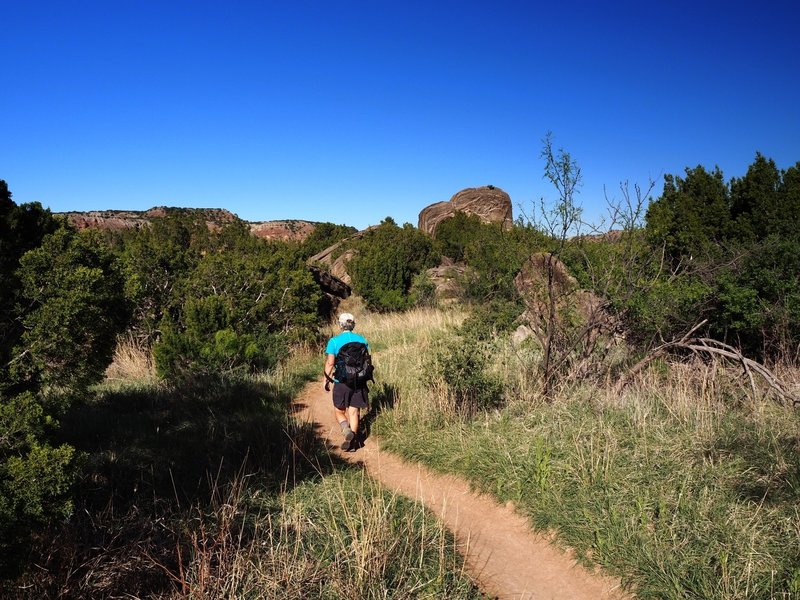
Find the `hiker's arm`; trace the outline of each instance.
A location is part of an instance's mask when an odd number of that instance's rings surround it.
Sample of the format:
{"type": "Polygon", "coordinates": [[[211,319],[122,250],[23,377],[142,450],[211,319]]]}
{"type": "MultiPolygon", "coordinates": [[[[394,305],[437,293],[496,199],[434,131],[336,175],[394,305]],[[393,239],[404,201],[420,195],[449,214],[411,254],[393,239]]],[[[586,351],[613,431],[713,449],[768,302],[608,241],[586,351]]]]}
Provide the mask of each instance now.
{"type": "Polygon", "coordinates": [[[324,377],[324,386],[327,392],[329,382],[328,377],[333,378],[333,374],[335,357],[333,354],[327,354],[324,368],[324,372],[327,377],[324,377]]]}

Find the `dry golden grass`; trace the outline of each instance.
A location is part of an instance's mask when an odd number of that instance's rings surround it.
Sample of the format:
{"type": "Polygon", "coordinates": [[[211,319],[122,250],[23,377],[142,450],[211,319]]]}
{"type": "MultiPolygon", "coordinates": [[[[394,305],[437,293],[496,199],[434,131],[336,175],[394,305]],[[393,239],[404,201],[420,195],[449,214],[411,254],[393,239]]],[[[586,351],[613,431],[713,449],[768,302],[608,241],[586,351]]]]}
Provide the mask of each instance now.
{"type": "Polygon", "coordinates": [[[140,345],[130,336],[124,336],[119,339],[115,349],[112,362],[106,370],[105,376],[107,380],[132,381],[145,382],[155,380],[156,374],[151,352],[140,345]]]}

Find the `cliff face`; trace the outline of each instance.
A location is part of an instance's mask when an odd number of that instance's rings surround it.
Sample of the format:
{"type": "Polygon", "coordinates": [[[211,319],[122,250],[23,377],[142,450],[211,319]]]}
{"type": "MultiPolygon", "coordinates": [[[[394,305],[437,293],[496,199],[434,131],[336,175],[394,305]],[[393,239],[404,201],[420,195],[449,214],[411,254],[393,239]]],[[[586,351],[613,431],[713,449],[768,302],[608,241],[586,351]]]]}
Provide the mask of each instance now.
{"type": "MultiPolygon", "coordinates": [[[[128,229],[137,229],[148,225],[153,219],[163,217],[171,213],[199,215],[204,219],[210,229],[216,229],[237,219],[236,215],[224,209],[208,208],[189,208],[155,207],[145,211],[130,211],[118,210],[56,213],[65,217],[69,223],[78,229],[91,228],[118,231],[128,229]]],[[[252,234],[263,239],[289,241],[303,241],[315,230],[315,223],[298,220],[279,220],[281,221],[247,222],[252,234]]]]}

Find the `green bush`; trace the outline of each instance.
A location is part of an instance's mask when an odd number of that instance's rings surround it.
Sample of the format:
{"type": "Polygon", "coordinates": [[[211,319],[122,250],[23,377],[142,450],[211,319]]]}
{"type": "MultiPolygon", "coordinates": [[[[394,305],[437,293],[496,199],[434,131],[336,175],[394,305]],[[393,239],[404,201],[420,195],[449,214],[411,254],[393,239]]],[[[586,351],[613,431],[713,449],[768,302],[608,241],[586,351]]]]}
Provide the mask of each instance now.
{"type": "Polygon", "coordinates": [[[452,217],[443,221],[437,226],[435,234],[435,242],[437,250],[444,256],[448,257],[457,263],[465,260],[467,248],[482,236],[483,223],[478,215],[468,215],[462,212],[457,212],[452,217]]]}
{"type": "MultiPolygon", "coordinates": [[[[663,194],[648,208],[646,232],[654,253],[664,249],[667,267],[658,278],[658,292],[673,291],[680,295],[662,294],[659,300],[696,322],[707,318],[709,333],[719,339],[737,344],[749,354],[765,358],[786,357],[796,360],[796,350],[800,337],[800,257],[800,237],[795,224],[800,205],[800,163],[785,171],[779,171],[773,162],[758,154],[744,177],[725,182],[719,169],[710,174],[701,167],[686,170],[686,178],[666,176],[663,194]]],[[[661,305],[657,302],[647,309],[639,311],[640,316],[658,327],[662,321],[658,314],[661,305]]]]}
{"type": "Polygon", "coordinates": [[[427,271],[422,271],[414,276],[409,294],[409,299],[411,304],[416,307],[431,307],[436,305],[436,287],[427,271]]]}
{"type": "Polygon", "coordinates": [[[376,228],[369,231],[360,239],[353,242],[351,247],[354,251],[354,255],[347,264],[347,270],[351,277],[354,290],[363,297],[370,309],[378,311],[402,310],[410,307],[414,301],[409,294],[415,278],[422,271],[435,265],[438,261],[431,239],[410,224],[399,227],[391,218],[387,218],[376,228]]]}
{"type": "Polygon", "coordinates": [[[479,411],[500,407],[504,401],[502,382],[487,373],[487,367],[491,364],[492,354],[492,344],[467,333],[460,333],[440,338],[433,343],[430,359],[430,372],[427,384],[431,386],[443,384],[453,402],[457,413],[469,418],[479,411]]]}
{"type": "Polygon", "coordinates": [[[465,301],[481,304],[493,300],[516,302],[519,298],[514,279],[531,254],[548,246],[548,239],[534,228],[519,223],[508,230],[498,223],[482,223],[477,216],[465,216],[457,213],[455,217],[442,223],[436,231],[436,242],[447,256],[463,262],[467,267],[462,283],[465,301]]]}
{"type": "Polygon", "coordinates": [[[306,259],[355,234],[358,230],[354,227],[334,224],[329,222],[315,224],[313,232],[304,240],[300,246],[301,256],[306,259]]]}
{"type": "MultiPolygon", "coordinates": [[[[122,236],[120,254],[126,273],[125,290],[134,308],[130,329],[134,337],[147,346],[158,340],[160,322],[165,316],[176,317],[183,300],[183,283],[199,262],[203,254],[210,251],[210,237],[206,223],[188,214],[170,213],[162,218],[155,218],[148,227],[127,232],[122,236]]],[[[241,236],[241,228],[225,227],[220,237],[220,245],[232,245],[228,231],[241,236]]]]}
{"type": "Polygon", "coordinates": [[[184,326],[179,329],[168,323],[163,324],[161,341],[154,347],[154,358],[158,373],[162,377],[167,378],[191,375],[213,375],[221,373],[264,371],[274,368],[287,353],[287,345],[285,337],[272,333],[251,334],[237,333],[227,325],[228,319],[223,306],[215,296],[198,300],[189,300],[184,307],[184,326]]]}
{"type": "Polygon", "coordinates": [[[74,231],[66,227],[43,239],[41,246],[25,254],[20,260],[20,268],[17,273],[20,281],[20,297],[24,302],[25,310],[19,317],[25,328],[19,340],[18,358],[10,365],[10,377],[16,382],[71,389],[82,390],[100,380],[111,359],[117,336],[127,324],[130,312],[123,293],[124,280],[116,259],[95,230],[74,231]]]}
{"type": "Polygon", "coordinates": [[[279,243],[269,244],[253,238],[242,248],[205,254],[182,284],[184,298],[174,317],[168,315],[161,323],[161,338],[154,348],[154,357],[158,373],[163,377],[242,371],[268,370],[274,367],[286,353],[289,342],[306,342],[315,340],[318,323],[317,308],[321,293],[310,273],[291,246],[279,243]]]}
{"type": "Polygon", "coordinates": [[[493,337],[511,332],[519,325],[519,319],[524,309],[524,305],[520,297],[513,300],[497,299],[474,306],[470,315],[459,330],[481,340],[491,340],[493,337]]]}

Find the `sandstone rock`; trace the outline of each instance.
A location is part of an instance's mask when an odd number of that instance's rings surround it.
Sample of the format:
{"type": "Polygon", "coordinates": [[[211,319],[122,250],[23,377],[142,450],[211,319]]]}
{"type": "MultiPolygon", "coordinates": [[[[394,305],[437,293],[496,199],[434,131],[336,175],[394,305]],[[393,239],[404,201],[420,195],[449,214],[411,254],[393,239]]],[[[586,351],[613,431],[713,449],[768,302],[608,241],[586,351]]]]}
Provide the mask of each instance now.
{"type": "Polygon", "coordinates": [[[441,222],[451,217],[457,212],[461,212],[471,215],[477,215],[486,223],[500,223],[509,228],[513,222],[513,212],[510,196],[502,189],[492,186],[485,186],[476,188],[467,188],[457,193],[448,201],[435,203],[423,209],[419,214],[418,229],[434,236],[436,229],[441,222]]]}
{"type": "MultiPolygon", "coordinates": [[[[161,206],[142,211],[128,211],[118,210],[58,213],[66,217],[67,221],[78,229],[91,228],[110,230],[120,230],[143,227],[149,224],[153,219],[162,218],[172,213],[196,214],[205,220],[210,230],[218,230],[224,225],[236,220],[237,216],[226,209],[204,208],[178,208],[161,206]]],[[[315,230],[316,223],[300,220],[278,220],[276,221],[254,222],[248,223],[251,233],[257,237],[270,240],[293,241],[302,242],[315,230]]]]}
{"type": "Polygon", "coordinates": [[[318,266],[310,265],[309,268],[314,279],[324,292],[342,299],[349,297],[352,291],[350,287],[339,279],[318,266]]]}
{"type": "Polygon", "coordinates": [[[347,271],[347,262],[354,256],[355,252],[352,250],[347,250],[334,260],[330,267],[330,271],[332,275],[340,279],[349,286],[351,283],[351,279],[347,271]]]}
{"type": "Polygon", "coordinates": [[[536,253],[531,256],[515,278],[515,285],[526,305],[526,310],[523,314],[523,318],[536,335],[544,335],[550,312],[548,288],[548,269],[551,265],[553,277],[553,294],[555,301],[556,318],[561,322],[567,321],[593,325],[589,336],[596,336],[601,330],[610,331],[614,329],[612,320],[604,308],[604,301],[591,291],[580,289],[577,281],[559,259],[547,253],[536,253]]]}
{"type": "Polygon", "coordinates": [[[350,277],[346,270],[346,263],[353,255],[353,251],[349,250],[333,258],[339,248],[346,242],[363,237],[366,233],[379,226],[373,225],[361,231],[357,232],[351,236],[334,244],[308,259],[306,264],[322,266],[333,275],[349,285],[351,281],[350,277]]]}
{"type": "Polygon", "coordinates": [[[533,335],[533,330],[526,325],[522,324],[523,325],[519,325],[512,335],[512,343],[514,346],[518,346],[526,340],[533,335]]]}
{"type": "Polygon", "coordinates": [[[127,229],[137,229],[150,224],[152,219],[164,217],[171,213],[194,214],[198,215],[205,220],[209,228],[213,230],[219,229],[223,224],[234,221],[237,217],[232,213],[224,209],[204,208],[199,209],[166,207],[154,207],[145,211],[132,211],[116,210],[54,213],[64,216],[70,224],[79,229],[92,228],[117,231],[127,229]]]}

